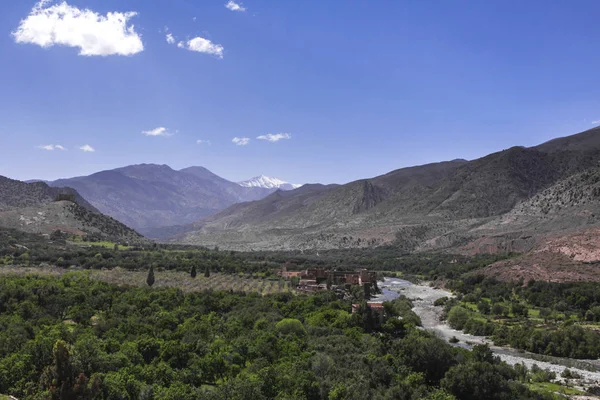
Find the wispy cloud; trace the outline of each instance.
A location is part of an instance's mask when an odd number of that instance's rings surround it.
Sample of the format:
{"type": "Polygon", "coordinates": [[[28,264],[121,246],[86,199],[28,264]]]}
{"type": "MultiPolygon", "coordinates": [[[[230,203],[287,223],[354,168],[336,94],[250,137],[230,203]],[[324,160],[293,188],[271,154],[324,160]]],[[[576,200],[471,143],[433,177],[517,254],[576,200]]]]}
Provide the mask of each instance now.
{"type": "Polygon", "coordinates": [[[197,139],[196,144],[200,145],[202,144],[211,145],[211,141],[209,140],[198,140],[197,139]]]}
{"type": "Polygon", "coordinates": [[[16,43],[24,43],[33,44],[46,48],[56,45],[61,45],[80,49],[79,55],[86,56],[131,55],[144,51],[144,47],[141,37],[135,30],[133,25],[128,25],[129,20],[138,14],[134,12],[109,12],[105,16],[88,9],[81,9],[69,5],[67,1],[49,6],[52,0],[42,0],[34,6],[29,15],[21,21],[18,27],[12,34],[16,43]]]}
{"type": "Polygon", "coordinates": [[[244,146],[249,144],[250,140],[250,138],[243,137],[243,138],[238,137],[234,137],[232,140],[233,143],[239,146],[244,146]]]}
{"type": "Polygon", "coordinates": [[[52,144],[48,145],[41,145],[37,147],[40,149],[41,149],[49,151],[58,150],[65,151],[66,149],[66,148],[60,145],[55,145],[52,144]]]}
{"type": "Polygon", "coordinates": [[[167,33],[166,35],[166,39],[167,43],[171,44],[175,44],[176,40],[174,36],[170,33],[167,33]]]}
{"type": "Polygon", "coordinates": [[[177,46],[191,51],[213,55],[221,59],[223,58],[224,48],[222,45],[212,43],[210,40],[200,37],[196,37],[186,42],[180,41],[177,46]]]}
{"type": "Polygon", "coordinates": [[[234,2],[236,1],[230,0],[225,4],[225,7],[232,11],[241,12],[247,11],[246,10],[246,8],[241,5],[243,4],[239,3],[234,2]]]}
{"type": "Polygon", "coordinates": [[[292,135],[288,133],[278,133],[276,134],[269,134],[258,136],[257,139],[262,140],[266,140],[270,142],[278,142],[279,140],[286,139],[291,139],[292,135]]]}
{"type": "Polygon", "coordinates": [[[95,152],[95,149],[91,146],[88,144],[86,144],[78,148],[84,152],[95,152]]]}
{"type": "Polygon", "coordinates": [[[174,135],[167,129],[169,128],[161,127],[157,127],[157,128],[150,130],[146,131],[142,131],[142,134],[148,136],[163,136],[168,137],[174,135]]]}
{"type": "Polygon", "coordinates": [[[600,124],[600,120],[594,120],[596,121],[592,121],[592,124],[597,125],[595,124],[600,124]]]}

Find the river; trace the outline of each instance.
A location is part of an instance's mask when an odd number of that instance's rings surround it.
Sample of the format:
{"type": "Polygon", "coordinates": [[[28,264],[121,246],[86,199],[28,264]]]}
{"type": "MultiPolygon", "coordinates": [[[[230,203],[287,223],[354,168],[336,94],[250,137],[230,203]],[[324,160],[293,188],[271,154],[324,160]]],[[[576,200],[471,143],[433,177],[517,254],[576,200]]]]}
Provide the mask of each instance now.
{"type": "Polygon", "coordinates": [[[390,301],[403,294],[413,302],[413,310],[421,319],[423,328],[435,334],[446,341],[454,337],[460,341],[454,345],[470,349],[474,344],[488,344],[495,355],[499,356],[502,360],[511,365],[524,364],[530,369],[535,363],[541,368],[556,372],[558,381],[563,379],[559,375],[567,368],[581,375],[582,379],[576,382],[578,386],[600,385],[600,371],[597,360],[582,361],[565,358],[552,357],[552,362],[535,360],[536,355],[506,347],[494,346],[492,342],[484,337],[470,335],[453,329],[440,319],[443,309],[434,305],[434,301],[442,297],[453,297],[453,293],[440,289],[434,288],[425,284],[414,284],[408,281],[395,278],[385,278],[385,281],[378,284],[383,292],[370,301],[390,301]],[[585,364],[596,372],[575,367],[573,363],[581,363],[585,364]]]}

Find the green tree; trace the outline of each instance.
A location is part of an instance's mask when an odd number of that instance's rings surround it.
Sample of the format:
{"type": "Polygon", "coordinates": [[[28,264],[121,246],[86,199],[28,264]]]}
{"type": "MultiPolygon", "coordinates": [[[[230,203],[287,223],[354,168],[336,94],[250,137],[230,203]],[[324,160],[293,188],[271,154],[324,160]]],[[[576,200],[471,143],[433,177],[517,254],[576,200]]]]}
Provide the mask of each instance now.
{"type": "Polygon", "coordinates": [[[482,300],[478,303],[477,307],[480,313],[485,314],[487,314],[486,315],[490,313],[490,306],[488,302],[484,300],[482,300]]]}
{"type": "Polygon", "coordinates": [[[151,266],[149,270],[146,282],[147,282],[148,286],[152,287],[155,282],[155,279],[153,266],[151,266]]]}
{"type": "Polygon", "coordinates": [[[413,331],[410,335],[401,342],[399,350],[405,363],[415,371],[420,372],[424,374],[427,382],[431,384],[437,384],[442,379],[449,369],[457,363],[454,357],[453,349],[444,341],[436,337],[427,337],[418,332],[413,331]]]}
{"type": "Polygon", "coordinates": [[[527,317],[528,315],[528,308],[524,305],[520,303],[516,302],[515,302],[511,304],[511,311],[515,317],[520,317],[518,316],[527,317]]]}
{"type": "Polygon", "coordinates": [[[195,278],[197,275],[197,269],[195,264],[193,264],[190,273],[191,278],[195,278]]]}
{"type": "Polygon", "coordinates": [[[460,306],[454,306],[450,311],[447,319],[449,324],[453,329],[462,330],[465,325],[469,319],[469,315],[467,310],[460,306]]]}
{"type": "Polygon", "coordinates": [[[506,308],[501,305],[502,304],[496,303],[492,306],[491,311],[491,313],[495,316],[506,316],[507,312],[506,308]]]}
{"type": "Polygon", "coordinates": [[[278,332],[284,335],[288,335],[292,334],[298,337],[303,337],[307,335],[307,331],[300,320],[290,318],[286,318],[276,323],[275,327],[278,332]]]}
{"type": "Polygon", "coordinates": [[[208,265],[206,265],[205,268],[204,273],[204,277],[209,278],[210,276],[210,270],[208,265]]]}
{"type": "MultiPolygon", "coordinates": [[[[75,375],[71,357],[68,345],[64,340],[57,340],[53,347],[53,357],[54,365],[46,367],[40,380],[41,386],[50,391],[51,399],[56,400],[71,399],[75,397],[73,392],[75,380],[75,375]]],[[[85,380],[87,384],[87,378],[84,376],[77,380],[81,382],[85,380]]]]}
{"type": "Polygon", "coordinates": [[[300,278],[296,276],[292,276],[290,280],[291,282],[291,286],[294,288],[298,286],[300,279],[300,278]]]}
{"type": "Polygon", "coordinates": [[[493,353],[492,352],[487,344],[482,345],[475,345],[472,351],[473,359],[478,362],[486,362],[492,364],[495,362],[493,353]]]}
{"type": "Polygon", "coordinates": [[[364,294],[364,298],[366,299],[370,299],[371,297],[371,287],[370,283],[364,283],[363,286],[364,294]]]}
{"type": "Polygon", "coordinates": [[[516,398],[512,394],[509,384],[505,377],[496,370],[493,365],[486,362],[471,362],[464,364],[460,364],[451,368],[446,374],[444,378],[441,382],[441,386],[446,390],[458,398],[466,400],[507,400],[516,398]]]}

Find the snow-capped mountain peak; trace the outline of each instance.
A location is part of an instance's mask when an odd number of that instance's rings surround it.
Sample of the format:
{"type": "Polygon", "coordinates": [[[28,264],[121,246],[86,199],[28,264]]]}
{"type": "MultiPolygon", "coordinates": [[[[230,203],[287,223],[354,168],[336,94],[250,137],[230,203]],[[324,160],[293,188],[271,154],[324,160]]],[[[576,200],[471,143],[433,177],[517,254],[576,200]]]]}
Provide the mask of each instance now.
{"type": "Polygon", "coordinates": [[[283,181],[279,179],[266,176],[262,175],[242,182],[238,182],[239,185],[245,187],[258,187],[272,189],[291,190],[302,186],[298,184],[293,184],[283,181]]]}

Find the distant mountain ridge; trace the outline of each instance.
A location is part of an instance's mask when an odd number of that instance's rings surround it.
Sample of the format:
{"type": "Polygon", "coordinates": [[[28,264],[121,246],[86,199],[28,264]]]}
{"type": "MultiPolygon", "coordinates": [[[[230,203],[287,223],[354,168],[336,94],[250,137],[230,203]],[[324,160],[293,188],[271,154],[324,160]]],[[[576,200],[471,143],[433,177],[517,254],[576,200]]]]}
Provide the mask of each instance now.
{"type": "Polygon", "coordinates": [[[0,176],[0,228],[15,229],[32,233],[42,233],[49,234],[57,230],[76,235],[89,236],[121,242],[134,243],[146,242],[145,238],[123,224],[102,214],[84,199],[74,189],[67,187],[51,187],[42,182],[27,183],[0,176]]]}
{"type": "Polygon", "coordinates": [[[98,172],[92,175],[58,180],[48,183],[52,186],[69,186],[75,189],[101,212],[110,216],[143,233],[151,236],[155,228],[188,224],[215,213],[233,204],[261,199],[267,196],[275,190],[261,187],[244,187],[220,177],[203,167],[192,167],[176,170],[166,165],[148,164],[139,164],[98,172]]]}
{"type": "Polygon", "coordinates": [[[591,210],[600,204],[599,192],[595,185],[596,173],[584,174],[600,164],[600,127],[575,135],[553,140],[535,147],[513,147],[472,161],[458,160],[400,169],[381,176],[332,187],[304,187],[288,192],[277,192],[261,200],[236,205],[197,222],[187,232],[178,234],[173,240],[239,250],[347,248],[393,244],[406,252],[440,249],[456,249],[469,243],[477,244],[482,235],[496,237],[493,241],[488,240],[482,245],[527,250],[535,241],[518,239],[570,229],[582,229],[600,222],[590,217],[575,218],[575,207],[563,207],[560,222],[538,212],[536,206],[551,210],[553,198],[561,198],[564,203],[581,205],[583,201],[571,200],[576,195],[585,200],[585,206],[591,210]],[[586,188],[565,192],[564,187],[573,187],[572,176],[581,176],[575,182],[585,182],[586,188]],[[526,210],[513,215],[512,210],[526,210]]]}
{"type": "Polygon", "coordinates": [[[279,179],[261,175],[260,176],[254,177],[246,181],[238,182],[239,185],[245,187],[258,187],[270,189],[293,190],[303,185],[297,184],[292,184],[279,179]]]}

